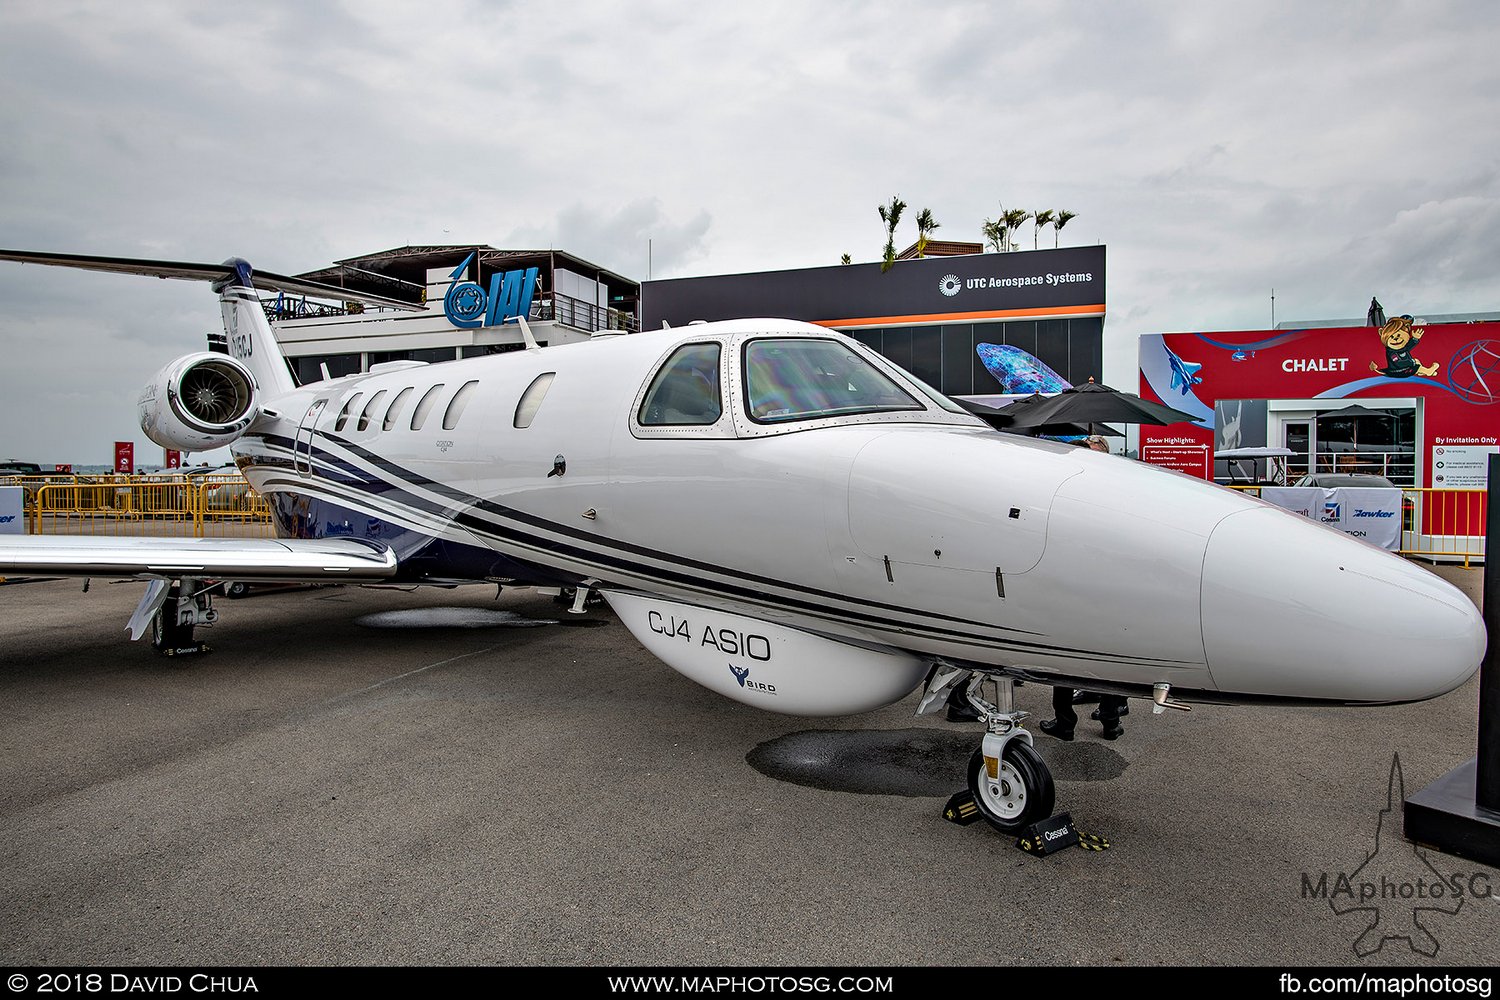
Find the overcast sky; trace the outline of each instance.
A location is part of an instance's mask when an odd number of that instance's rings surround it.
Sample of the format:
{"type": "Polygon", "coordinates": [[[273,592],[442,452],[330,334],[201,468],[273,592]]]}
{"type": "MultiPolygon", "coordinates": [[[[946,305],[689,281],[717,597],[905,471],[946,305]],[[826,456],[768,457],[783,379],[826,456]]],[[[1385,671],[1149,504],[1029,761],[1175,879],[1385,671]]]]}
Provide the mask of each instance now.
{"type": "MultiPolygon", "coordinates": [[[[634,279],[646,279],[648,238],[657,278],[876,260],[884,240],[876,206],[899,194],[910,206],[899,245],[916,238],[910,218],[930,207],[942,238],[979,241],[981,223],[1006,208],[1073,210],[1061,245],[1107,245],[1106,376],[1132,390],[1135,336],[1146,332],[1261,329],[1281,320],[1362,316],[1373,294],[1394,314],[1500,310],[1500,183],[1497,179],[1500,11],[1493,3],[792,3],[262,3],[234,5],[13,0],[0,6],[0,247],[210,261],[242,255],[263,269],[294,274],[345,257],[411,243],[481,242],[500,247],[560,247],[634,279]]],[[[134,398],[153,372],[218,326],[217,302],[206,286],[0,263],[0,458],[108,464],[114,439],[135,439],[139,464],[162,460],[135,423],[134,398]]]]}

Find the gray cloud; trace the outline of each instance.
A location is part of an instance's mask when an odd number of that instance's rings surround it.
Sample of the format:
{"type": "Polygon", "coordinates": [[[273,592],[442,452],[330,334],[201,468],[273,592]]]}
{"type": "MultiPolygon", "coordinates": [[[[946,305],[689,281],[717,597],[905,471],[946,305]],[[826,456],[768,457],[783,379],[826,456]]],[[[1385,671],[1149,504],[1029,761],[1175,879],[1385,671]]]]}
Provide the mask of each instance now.
{"type": "MultiPolygon", "coordinates": [[[[981,221],[1005,207],[1072,209],[1062,243],[1109,245],[1108,357],[1119,382],[1139,332],[1264,327],[1274,286],[1279,318],[1359,315],[1373,293],[1394,310],[1433,313],[1494,306],[1498,160],[1488,133],[1500,89],[1499,26],[1485,3],[1318,5],[1278,2],[1231,6],[1184,3],[790,3],[729,7],[664,2],[259,4],[235,19],[189,2],[80,2],[0,6],[0,245],[212,261],[239,254],[270,270],[296,271],[393,245],[445,241],[555,245],[642,279],[648,238],[658,278],[876,259],[884,236],[875,208],[895,193],[934,212],[947,239],[978,239],[981,221]]],[[[170,357],[197,348],[218,314],[202,287],[0,265],[0,453],[44,460],[105,461],[114,436],[139,436],[129,403],[139,383],[170,357]]]]}

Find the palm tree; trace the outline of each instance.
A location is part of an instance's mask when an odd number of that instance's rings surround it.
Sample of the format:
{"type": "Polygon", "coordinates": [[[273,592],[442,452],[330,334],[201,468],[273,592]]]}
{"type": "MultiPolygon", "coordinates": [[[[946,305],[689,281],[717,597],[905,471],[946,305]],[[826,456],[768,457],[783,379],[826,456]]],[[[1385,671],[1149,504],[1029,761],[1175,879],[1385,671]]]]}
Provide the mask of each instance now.
{"type": "MultiPolygon", "coordinates": [[[[1003,213],[1002,218],[1008,232],[1013,233],[1033,214],[1027,210],[1013,209],[1003,213]]],[[[1018,247],[1012,241],[1009,245],[1009,249],[1013,250],[1018,247]]]]}
{"type": "Polygon", "coordinates": [[[894,233],[906,205],[898,196],[894,196],[889,205],[878,205],[879,214],[886,227],[887,237],[881,269],[883,273],[887,271],[894,265],[896,254],[894,240],[894,233]]]}
{"type": "Polygon", "coordinates": [[[1038,248],[1037,244],[1039,231],[1042,227],[1049,225],[1054,221],[1055,215],[1054,210],[1044,210],[1036,212],[1033,216],[1034,226],[1034,250],[1038,248]]]}
{"type": "Polygon", "coordinates": [[[1058,239],[1061,230],[1069,220],[1076,217],[1077,213],[1065,210],[1058,210],[1055,214],[1054,228],[1055,234],[1054,247],[1056,248],[1058,244],[1058,239]]]}
{"type": "Polygon", "coordinates": [[[986,218],[982,226],[982,234],[986,243],[992,247],[996,252],[1002,252],[1004,248],[1006,239],[1006,231],[1002,221],[997,221],[986,218]]]}
{"type": "Polygon", "coordinates": [[[923,208],[917,217],[916,222],[918,230],[918,239],[916,247],[916,255],[919,259],[924,256],[926,246],[930,235],[939,225],[928,208],[923,208]]]}
{"type": "Polygon", "coordinates": [[[840,264],[847,265],[852,263],[852,256],[848,253],[842,253],[840,264]]]}

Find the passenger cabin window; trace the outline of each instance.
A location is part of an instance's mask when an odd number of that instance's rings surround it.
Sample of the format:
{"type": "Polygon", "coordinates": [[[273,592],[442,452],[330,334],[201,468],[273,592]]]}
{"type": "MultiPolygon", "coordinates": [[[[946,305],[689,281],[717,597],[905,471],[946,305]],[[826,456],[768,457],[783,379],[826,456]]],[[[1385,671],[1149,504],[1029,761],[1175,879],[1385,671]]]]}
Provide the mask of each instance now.
{"type": "Polygon", "coordinates": [[[410,426],[412,431],[419,431],[436,403],[438,395],[444,387],[444,383],[439,383],[427,390],[417,404],[413,414],[410,426]]]}
{"type": "Polygon", "coordinates": [[[528,428],[535,417],[555,377],[555,372],[548,372],[537,376],[523,393],[518,402],[513,421],[513,426],[518,429],[528,428]]]}
{"type": "Polygon", "coordinates": [[[463,384],[456,393],[446,409],[442,425],[444,430],[451,430],[455,428],[478,384],[476,379],[463,384]]]}
{"type": "Polygon", "coordinates": [[[644,426],[683,425],[708,425],[717,422],[722,413],[719,373],[720,346],[716,343],[686,344],[675,351],[658,372],[643,400],[638,416],[639,423],[644,426]]]}
{"type": "Polygon", "coordinates": [[[356,392],[348,399],[336,418],[334,429],[337,432],[343,430],[351,414],[361,398],[364,394],[356,392]]]}
{"type": "Polygon", "coordinates": [[[383,423],[383,430],[389,431],[393,428],[405,405],[415,390],[409,386],[402,389],[395,397],[386,413],[383,423]]]}
{"type": "Polygon", "coordinates": [[[388,390],[382,389],[373,394],[364,408],[357,423],[357,430],[362,431],[367,429],[379,403],[388,394],[388,390]]]}
{"type": "Polygon", "coordinates": [[[903,410],[922,410],[923,405],[854,351],[834,341],[761,339],[748,342],[744,349],[744,376],[747,412],[753,421],[764,423],[780,423],[844,415],[903,410]]]}

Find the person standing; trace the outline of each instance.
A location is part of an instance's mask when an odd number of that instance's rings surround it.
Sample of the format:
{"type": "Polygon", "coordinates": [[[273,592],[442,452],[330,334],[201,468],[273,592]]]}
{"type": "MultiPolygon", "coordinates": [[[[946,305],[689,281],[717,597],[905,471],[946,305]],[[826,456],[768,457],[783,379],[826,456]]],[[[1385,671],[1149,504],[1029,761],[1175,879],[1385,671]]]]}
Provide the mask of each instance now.
{"type": "MultiPolygon", "coordinates": [[[[1077,721],[1077,716],[1074,706],[1074,691],[1071,687],[1054,686],[1052,699],[1054,719],[1042,721],[1039,727],[1043,733],[1065,742],[1074,740],[1077,721]]],[[[1123,734],[1123,726],[1119,720],[1122,713],[1128,711],[1126,698],[1116,695],[1102,694],[1098,696],[1099,706],[1093,717],[1100,721],[1102,728],[1101,735],[1104,739],[1113,741],[1123,734]]]]}

